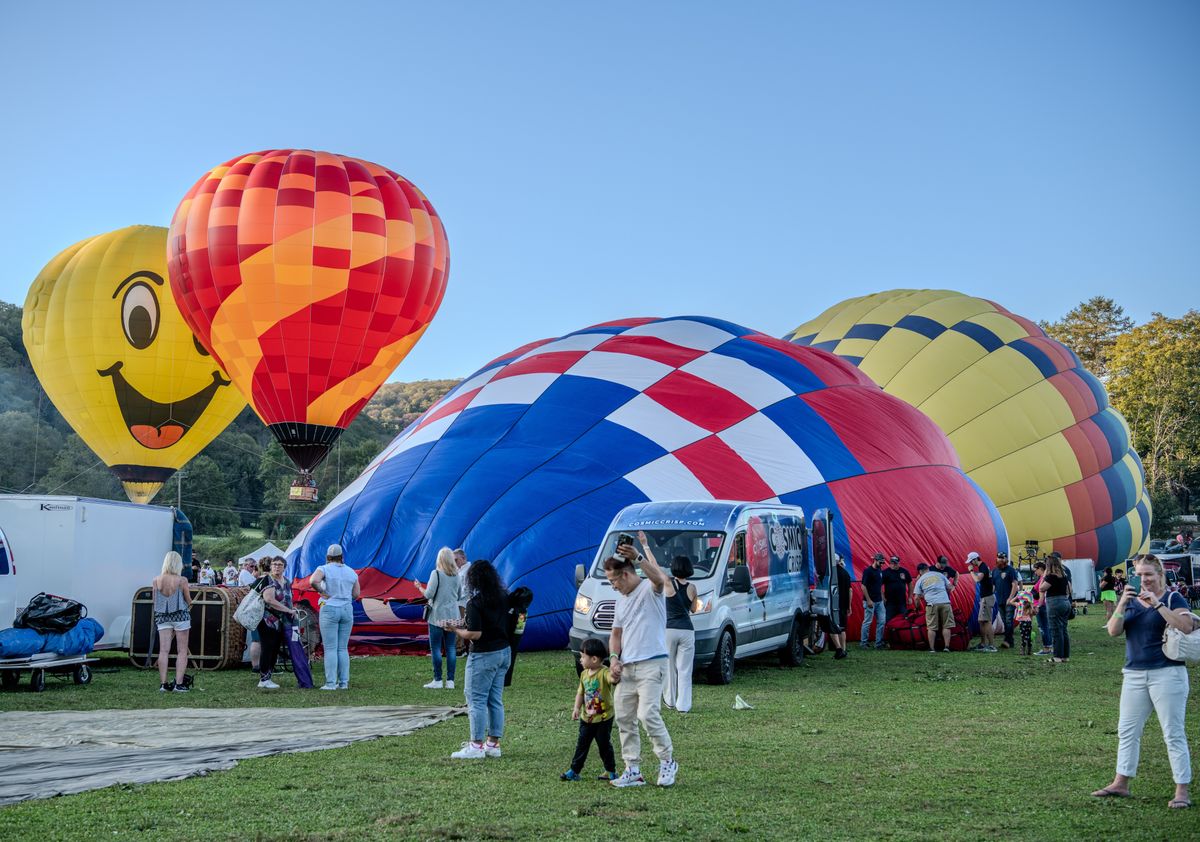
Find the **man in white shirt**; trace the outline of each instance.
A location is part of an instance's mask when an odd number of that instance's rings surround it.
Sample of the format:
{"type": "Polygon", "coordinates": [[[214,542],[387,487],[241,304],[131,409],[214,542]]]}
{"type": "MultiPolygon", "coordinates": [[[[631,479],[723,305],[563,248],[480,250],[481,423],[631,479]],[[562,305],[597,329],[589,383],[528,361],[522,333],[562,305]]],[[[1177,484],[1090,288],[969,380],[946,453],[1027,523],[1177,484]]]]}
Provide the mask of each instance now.
{"type": "Polygon", "coordinates": [[[255,573],[255,563],[252,558],[247,557],[241,560],[241,569],[238,574],[237,583],[239,587],[249,587],[254,585],[257,580],[255,573]]]}
{"type": "Polygon", "coordinates": [[[643,554],[637,554],[630,540],[618,541],[617,553],[604,561],[605,576],[618,595],[610,641],[611,660],[610,673],[616,683],[614,705],[625,771],[610,783],[618,787],[641,786],[645,781],[640,771],[641,744],[638,722],[645,728],[660,762],[658,786],[674,785],[679,766],[673,757],[673,746],[660,711],[667,660],[666,629],[666,598],[674,595],[674,582],[657,564],[649,548],[644,531],[637,535],[643,554]],[[644,579],[639,576],[634,566],[635,559],[640,563],[644,579]]]}

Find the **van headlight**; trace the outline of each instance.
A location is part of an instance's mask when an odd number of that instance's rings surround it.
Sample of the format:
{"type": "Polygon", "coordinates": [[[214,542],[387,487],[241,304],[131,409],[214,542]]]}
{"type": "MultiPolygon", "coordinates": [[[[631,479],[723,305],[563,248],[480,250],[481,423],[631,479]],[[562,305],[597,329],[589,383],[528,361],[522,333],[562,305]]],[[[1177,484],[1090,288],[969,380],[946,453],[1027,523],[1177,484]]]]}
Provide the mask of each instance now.
{"type": "Polygon", "coordinates": [[[589,614],[592,604],[592,600],[588,597],[582,594],[578,594],[575,601],[574,606],[575,612],[585,615],[589,614]]]}
{"type": "Polygon", "coordinates": [[[693,603],[692,609],[692,613],[697,614],[709,613],[712,609],[715,593],[715,591],[709,591],[697,596],[693,603]]]}

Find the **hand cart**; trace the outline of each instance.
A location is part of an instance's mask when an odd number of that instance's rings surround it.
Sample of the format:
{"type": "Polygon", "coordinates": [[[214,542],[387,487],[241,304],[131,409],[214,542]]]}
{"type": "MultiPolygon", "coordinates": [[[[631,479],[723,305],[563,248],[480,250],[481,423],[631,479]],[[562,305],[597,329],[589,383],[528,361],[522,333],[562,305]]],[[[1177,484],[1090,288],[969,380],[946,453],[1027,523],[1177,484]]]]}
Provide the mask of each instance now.
{"type": "Polygon", "coordinates": [[[42,692],[45,688],[46,674],[63,680],[70,678],[76,685],[88,685],[92,679],[92,670],[88,665],[96,662],[100,659],[88,655],[62,656],[46,653],[26,657],[0,659],[0,685],[5,690],[17,689],[22,672],[30,671],[29,689],[33,692],[42,692]]]}

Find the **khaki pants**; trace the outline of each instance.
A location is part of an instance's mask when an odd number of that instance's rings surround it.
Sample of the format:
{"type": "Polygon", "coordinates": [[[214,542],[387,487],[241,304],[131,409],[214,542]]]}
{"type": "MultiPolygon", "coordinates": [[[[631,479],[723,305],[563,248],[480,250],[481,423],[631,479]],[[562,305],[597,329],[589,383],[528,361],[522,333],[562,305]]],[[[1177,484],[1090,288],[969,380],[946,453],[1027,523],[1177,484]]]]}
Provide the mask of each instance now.
{"type": "Polygon", "coordinates": [[[622,758],[627,766],[636,767],[640,765],[641,742],[638,727],[639,721],[645,729],[652,743],[655,755],[663,762],[672,760],[672,743],[661,715],[660,707],[668,659],[660,658],[622,666],[621,680],[615,687],[614,704],[620,739],[622,758]]]}

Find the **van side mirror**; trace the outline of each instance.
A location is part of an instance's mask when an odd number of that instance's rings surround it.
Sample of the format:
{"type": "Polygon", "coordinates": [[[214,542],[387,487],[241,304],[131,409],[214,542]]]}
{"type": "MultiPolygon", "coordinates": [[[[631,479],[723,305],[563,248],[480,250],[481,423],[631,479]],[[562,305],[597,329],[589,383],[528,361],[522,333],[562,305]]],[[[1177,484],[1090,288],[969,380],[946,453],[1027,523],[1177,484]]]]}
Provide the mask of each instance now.
{"type": "Polygon", "coordinates": [[[752,588],[752,583],[749,568],[744,565],[740,565],[733,568],[730,581],[730,588],[733,592],[742,593],[749,593],[752,588]]]}
{"type": "Polygon", "coordinates": [[[576,565],[575,572],[575,582],[577,590],[581,586],[586,577],[586,569],[584,564],[581,563],[576,565]]]}

